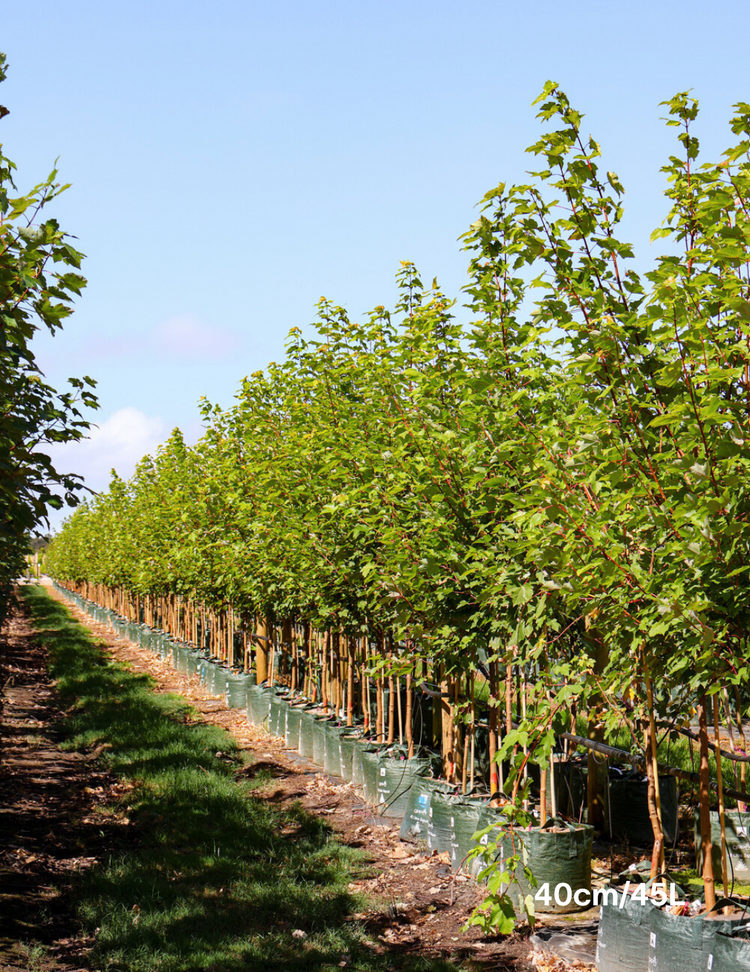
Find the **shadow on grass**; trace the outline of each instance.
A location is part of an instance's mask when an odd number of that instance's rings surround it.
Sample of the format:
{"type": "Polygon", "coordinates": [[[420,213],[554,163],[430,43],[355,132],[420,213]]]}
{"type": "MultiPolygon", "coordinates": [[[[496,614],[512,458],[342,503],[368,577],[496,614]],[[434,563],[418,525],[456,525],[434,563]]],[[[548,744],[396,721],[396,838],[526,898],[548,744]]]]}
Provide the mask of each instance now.
{"type": "Polygon", "coordinates": [[[359,863],[358,853],[335,842],[326,825],[297,806],[282,812],[251,793],[259,784],[252,779],[232,737],[217,727],[185,722],[190,710],[183,699],[153,694],[151,680],[109,660],[65,608],[39,588],[26,588],[24,596],[51,657],[51,670],[68,713],[61,728],[68,747],[79,749],[100,747],[100,761],[117,776],[138,783],[123,808],[132,821],[132,847],[83,877],[77,890],[79,915],[89,933],[98,928],[92,961],[102,968],[142,972],[210,969],[217,971],[339,968],[342,961],[355,970],[411,969],[435,972],[455,968],[445,962],[414,956],[378,954],[351,916],[363,904],[346,891],[359,863]]]}

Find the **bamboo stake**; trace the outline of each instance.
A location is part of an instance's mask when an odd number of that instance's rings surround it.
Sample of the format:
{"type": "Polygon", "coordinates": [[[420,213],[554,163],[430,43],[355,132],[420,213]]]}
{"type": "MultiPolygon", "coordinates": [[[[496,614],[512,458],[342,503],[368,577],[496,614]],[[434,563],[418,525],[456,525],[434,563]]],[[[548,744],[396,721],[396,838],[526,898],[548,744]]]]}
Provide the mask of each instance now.
{"type": "Polygon", "coordinates": [[[713,909],[716,902],[714,873],[713,868],[709,797],[710,774],[709,759],[709,747],[707,729],[706,696],[704,693],[700,698],[698,706],[699,728],[700,760],[699,774],[700,778],[699,792],[701,847],[703,857],[702,870],[702,876],[704,883],[705,904],[708,911],[713,909]]]}
{"type": "MultiPolygon", "coordinates": [[[[527,711],[527,687],[525,673],[520,683],[520,694],[522,718],[525,722],[527,711]]],[[[528,779],[528,759],[524,759],[523,770],[523,780],[528,779]]],[[[524,742],[523,749],[524,756],[528,757],[528,745],[524,742]]],[[[528,800],[526,798],[523,803],[524,810],[528,811],[528,800]]]]}
{"type": "Polygon", "coordinates": [[[347,692],[346,707],[347,727],[353,726],[354,722],[354,671],[356,660],[356,640],[351,636],[347,638],[347,692]]]}
{"type": "Polygon", "coordinates": [[[555,757],[553,751],[550,754],[550,784],[551,806],[551,812],[553,818],[557,816],[558,805],[557,804],[556,789],[555,766],[555,757]]]}
{"type": "Polygon", "coordinates": [[[489,725],[489,750],[490,780],[490,796],[496,794],[498,790],[497,739],[498,710],[496,705],[497,697],[497,662],[491,662],[489,666],[489,696],[490,700],[488,721],[489,725]]]}
{"type": "Polygon", "coordinates": [[[406,737],[408,749],[408,759],[413,758],[414,754],[413,723],[413,699],[412,676],[410,671],[406,676],[406,737]]]}
{"type": "Polygon", "coordinates": [[[404,739],[404,728],[400,687],[400,677],[395,677],[395,684],[397,707],[399,734],[399,741],[400,745],[403,745],[404,739]]]}
{"type": "MultiPolygon", "coordinates": [[[[387,742],[390,746],[394,741],[395,735],[395,710],[396,706],[395,691],[395,683],[393,675],[389,675],[388,680],[389,693],[388,714],[388,723],[387,742]]],[[[392,658],[392,652],[389,652],[389,657],[392,658]]]]}
{"type": "Polygon", "coordinates": [[[470,786],[473,791],[475,781],[475,759],[476,737],[476,699],[475,695],[476,681],[476,676],[474,672],[471,673],[471,717],[470,750],[470,786]]]}
{"type": "Polygon", "coordinates": [[[714,695],[713,705],[714,717],[714,730],[716,749],[715,757],[716,761],[719,808],[719,815],[721,840],[722,879],[724,896],[728,897],[729,893],[728,884],[728,867],[726,841],[726,829],[723,784],[721,755],[719,751],[719,742],[720,738],[719,727],[719,703],[718,696],[714,695]]]}
{"type": "MultiPolygon", "coordinates": [[[[746,752],[746,744],[742,719],[740,699],[739,691],[739,687],[735,685],[734,690],[736,707],[735,714],[743,752],[746,752]]],[[[741,783],[740,790],[746,791],[746,763],[740,763],[740,775],[741,783]]],[[[747,803],[742,803],[740,809],[747,810],[747,803]]]]}

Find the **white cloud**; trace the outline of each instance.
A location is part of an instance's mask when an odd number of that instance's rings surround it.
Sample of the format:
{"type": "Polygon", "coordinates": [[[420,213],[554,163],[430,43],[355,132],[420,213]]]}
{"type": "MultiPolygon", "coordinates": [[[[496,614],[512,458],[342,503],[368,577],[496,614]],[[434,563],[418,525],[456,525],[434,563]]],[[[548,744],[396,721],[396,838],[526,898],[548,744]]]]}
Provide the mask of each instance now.
{"type": "Polygon", "coordinates": [[[153,453],[161,442],[167,437],[166,426],[161,418],[149,416],[131,405],[114,412],[105,420],[90,430],[89,438],[77,442],[54,445],[48,448],[57,471],[76,473],[84,477],[87,486],[97,491],[107,488],[112,467],[121,478],[129,478],[139,460],[146,454],[153,453]]]}
{"type": "Polygon", "coordinates": [[[209,325],[193,315],[183,315],[170,318],[158,324],[151,335],[157,351],[185,358],[197,359],[225,357],[238,349],[240,343],[239,336],[230,329],[216,325],[209,325]]]}

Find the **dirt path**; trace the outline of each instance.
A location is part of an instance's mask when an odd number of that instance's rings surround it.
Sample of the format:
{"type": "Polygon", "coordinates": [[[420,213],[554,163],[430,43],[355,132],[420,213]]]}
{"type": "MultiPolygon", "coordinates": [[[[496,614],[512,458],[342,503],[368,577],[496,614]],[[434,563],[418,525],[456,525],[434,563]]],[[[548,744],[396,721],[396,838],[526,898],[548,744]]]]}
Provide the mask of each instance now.
{"type": "MultiPolygon", "coordinates": [[[[46,653],[36,645],[28,619],[16,616],[10,624],[2,649],[1,685],[11,677],[3,698],[0,775],[0,826],[3,830],[0,857],[0,972],[22,969],[83,970],[88,942],[79,936],[74,915],[69,912],[69,888],[76,871],[94,864],[121,843],[123,826],[101,811],[117,797],[117,784],[95,768],[94,758],[59,751],[53,725],[60,714],[46,672],[46,653]]],[[[227,709],[223,701],[207,694],[196,678],[186,679],[149,652],[121,639],[64,600],[73,614],[102,640],[111,656],[156,679],[157,691],[179,693],[189,700],[205,721],[224,727],[256,757],[248,772],[268,771],[273,781],[261,792],[266,800],[282,804],[298,801],[311,812],[323,817],[348,845],[364,848],[371,863],[368,876],[352,886],[375,899],[375,907],[357,916],[386,953],[440,956],[478,968],[519,972],[531,968],[531,950],[525,938],[484,939],[479,932],[463,933],[461,927],[482,894],[475,884],[462,875],[453,876],[446,857],[421,855],[415,847],[400,840],[396,826],[374,817],[351,785],[328,776],[262,730],[248,724],[242,712],[227,709]]]]}
{"type": "Polygon", "coordinates": [[[97,770],[91,758],[59,750],[55,725],[61,714],[47,671],[47,652],[36,643],[33,629],[24,611],[15,611],[0,640],[0,861],[0,971],[37,969],[77,970],[85,967],[85,954],[89,943],[79,935],[79,926],[70,910],[70,888],[75,876],[120,846],[122,826],[99,811],[104,798],[115,799],[118,787],[112,779],[97,770]]]}

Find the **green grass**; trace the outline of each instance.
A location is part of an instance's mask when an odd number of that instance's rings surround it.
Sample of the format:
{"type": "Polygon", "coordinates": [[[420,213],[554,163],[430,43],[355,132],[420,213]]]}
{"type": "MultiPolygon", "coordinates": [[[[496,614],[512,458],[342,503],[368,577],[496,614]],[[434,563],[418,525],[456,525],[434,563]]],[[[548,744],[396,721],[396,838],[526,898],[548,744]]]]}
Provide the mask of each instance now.
{"type": "MultiPolygon", "coordinates": [[[[676,871],[670,871],[670,876],[690,895],[700,896],[703,892],[704,881],[696,869],[683,869],[676,871]]],[[[737,882],[733,884],[729,882],[729,891],[735,897],[745,898],[750,896],[750,885],[737,882]]],[[[720,873],[715,877],[716,896],[723,894],[723,887],[720,873]]]]}
{"type": "Polygon", "coordinates": [[[131,819],[129,846],[82,877],[77,887],[78,912],[86,932],[96,935],[91,967],[132,972],[154,972],[325,969],[336,969],[345,961],[350,969],[374,971],[396,968],[437,972],[456,968],[442,961],[375,954],[370,941],[351,916],[364,904],[345,890],[363,865],[358,853],[337,843],[326,825],[297,806],[283,812],[252,792],[260,781],[248,779],[246,759],[225,731],[191,720],[191,708],[179,697],[153,694],[151,680],[109,660],[87,631],[41,588],[25,588],[24,597],[41,638],[51,653],[51,670],[67,712],[62,727],[66,746],[77,750],[100,747],[99,762],[117,776],[136,784],[123,800],[121,811],[131,819]]]}

